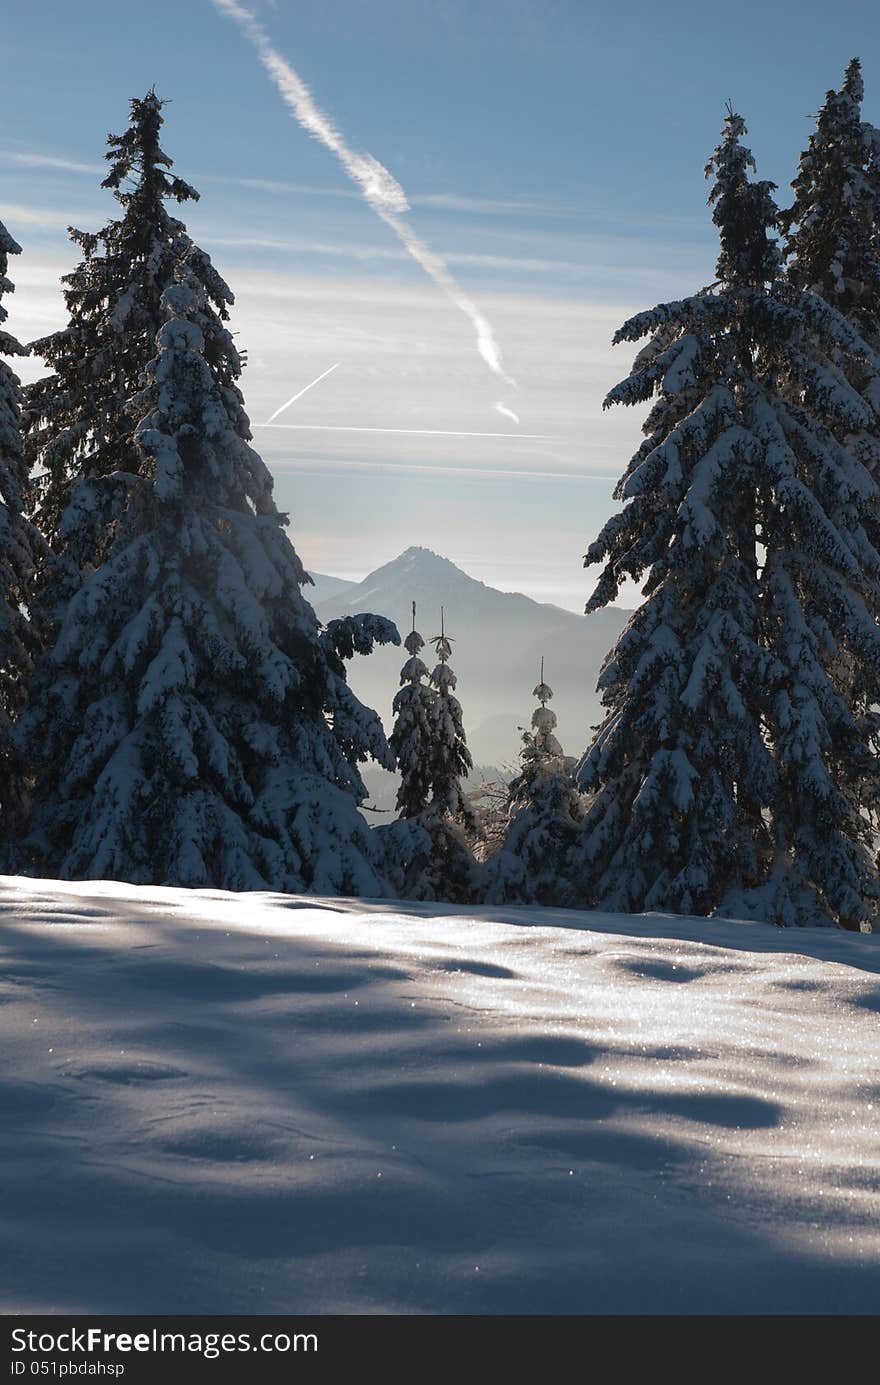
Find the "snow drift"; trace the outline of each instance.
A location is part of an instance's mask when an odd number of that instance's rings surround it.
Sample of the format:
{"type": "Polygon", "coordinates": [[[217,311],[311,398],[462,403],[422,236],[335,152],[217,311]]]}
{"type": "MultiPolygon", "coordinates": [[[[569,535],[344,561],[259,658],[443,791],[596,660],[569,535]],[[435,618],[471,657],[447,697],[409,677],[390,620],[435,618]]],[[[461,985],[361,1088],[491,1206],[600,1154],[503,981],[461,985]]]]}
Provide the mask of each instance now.
{"type": "Polygon", "coordinates": [[[3,1311],[228,1313],[873,1312],[880,1300],[880,949],[876,938],[659,916],[624,917],[506,908],[459,915],[452,908],[5,878],[0,881],[0,989],[3,1311]]]}

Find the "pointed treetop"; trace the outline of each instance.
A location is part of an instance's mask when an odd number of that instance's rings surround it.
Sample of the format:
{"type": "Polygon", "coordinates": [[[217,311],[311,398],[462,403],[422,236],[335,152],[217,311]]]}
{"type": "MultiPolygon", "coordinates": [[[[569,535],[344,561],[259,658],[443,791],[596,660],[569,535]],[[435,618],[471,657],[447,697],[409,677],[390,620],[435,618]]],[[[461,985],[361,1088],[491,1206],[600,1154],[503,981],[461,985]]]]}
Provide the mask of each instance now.
{"type": "Polygon", "coordinates": [[[847,67],[841,89],[828,91],[791,186],[796,199],[779,217],[787,259],[786,276],[799,288],[814,292],[855,323],[857,330],[871,340],[880,335],[880,248],[876,231],[880,220],[880,143],[877,131],[861,117],[863,86],[859,59],[853,59],[847,67]]]}
{"type": "Polygon", "coordinates": [[[538,685],[533,689],[533,695],[541,702],[542,708],[553,698],[553,690],[544,680],[544,659],[542,655],[541,661],[540,674],[538,685]]]}
{"type": "Polygon", "coordinates": [[[817,117],[817,130],[820,136],[838,134],[841,122],[857,130],[864,96],[864,85],[860,60],[856,57],[850,61],[845,71],[843,83],[839,89],[829,89],[826,93],[825,101],[817,117]]]}
{"type": "Polygon", "coordinates": [[[714,207],[713,220],[720,232],[721,250],[716,267],[717,278],[723,285],[758,289],[778,276],[780,264],[779,248],[768,239],[767,231],[777,225],[778,212],[772,196],[776,185],[769,181],[751,181],[748,173],[757,169],[752,153],[740,141],[747,132],[745,121],[728,103],[722,139],[706,166],[705,176],[715,179],[708,201],[714,207]]]}
{"type": "Polygon", "coordinates": [[[854,57],[847,66],[844,81],[841,90],[860,106],[864,98],[864,84],[861,69],[861,63],[859,57],[854,57]]]}
{"type": "Polygon", "coordinates": [[[544,680],[544,658],[541,658],[539,682],[532,692],[541,705],[533,711],[531,718],[532,735],[525,734],[523,755],[526,761],[533,761],[535,757],[562,756],[562,749],[553,733],[557,725],[557,715],[546,705],[553,697],[553,690],[544,680]]]}
{"type": "Polygon", "coordinates": [[[145,191],[180,202],[199,199],[199,194],[191,185],[165,171],[171,169],[173,161],[162,150],[158,137],[163,123],[162,109],[166,102],[151,88],[143,98],[130,100],[131,112],[128,129],[121,135],[109,135],[105,158],[110,164],[110,170],[101,186],[111,190],[121,205],[127,206],[145,191]],[[135,189],[123,190],[122,183],[128,179],[136,179],[135,189]]]}
{"type": "MultiPolygon", "coordinates": [[[[62,279],[69,324],[32,344],[52,372],[25,387],[24,437],[27,466],[48,473],[43,485],[30,496],[42,530],[55,550],[67,546],[59,531],[75,480],[136,471],[138,463],[132,436],[136,419],[127,408],[156,352],[156,337],[164,322],[163,293],[173,284],[176,270],[184,261],[200,281],[207,300],[198,324],[205,342],[204,358],[219,384],[225,404],[237,412],[242,438],[250,434],[236,383],[244,363],[226,326],[233,295],[206,255],[193,242],[169,203],[196,199],[196,191],[171,173],[172,162],[160,145],[163,104],[153,90],[142,98],[132,101],[129,124],[123,134],[108,137],[110,170],[104,183],[118,201],[117,215],[96,233],[69,228],[69,234],[82,253],[81,262],[62,279]]],[[[110,536],[110,513],[94,511],[92,519],[79,527],[79,536],[91,552],[90,563],[110,536]]],[[[88,558],[84,548],[75,561],[88,558]]]]}
{"type": "Polygon", "coordinates": [[[445,608],[441,606],[441,634],[432,638],[431,643],[435,646],[436,656],[441,664],[444,664],[451,658],[453,639],[445,634],[445,608]]]}
{"type": "Polygon", "coordinates": [[[404,648],[414,659],[419,653],[424,646],[425,642],[416,628],[416,602],[412,601],[412,630],[404,640],[404,648]]]}

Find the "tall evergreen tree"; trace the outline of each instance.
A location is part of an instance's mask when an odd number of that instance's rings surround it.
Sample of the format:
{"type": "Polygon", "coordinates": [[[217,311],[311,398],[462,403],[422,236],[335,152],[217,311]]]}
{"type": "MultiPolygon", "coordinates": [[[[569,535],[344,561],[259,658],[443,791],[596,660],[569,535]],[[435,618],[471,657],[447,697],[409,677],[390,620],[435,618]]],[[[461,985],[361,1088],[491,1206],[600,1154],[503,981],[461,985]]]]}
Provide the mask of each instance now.
{"type": "MultiPolygon", "coordinates": [[[[872,357],[836,349],[831,353],[834,366],[867,404],[867,418],[854,425],[851,417],[834,426],[836,434],[880,483],[880,131],[861,119],[863,85],[859,60],[851,60],[840,91],[829,91],[793,184],[795,201],[780,217],[786,256],[786,278],[799,288],[816,294],[846,317],[874,351],[872,357]]],[[[873,691],[861,677],[858,661],[843,643],[833,654],[833,670],[858,714],[868,711],[873,691]]],[[[873,547],[880,550],[880,507],[860,517],[873,547]]],[[[866,596],[875,618],[880,618],[880,586],[869,586],[866,596]]]]}
{"type": "Polygon", "coordinates": [[[10,840],[20,832],[23,807],[23,766],[15,752],[10,733],[13,721],[20,708],[23,682],[30,669],[34,645],[33,633],[26,612],[35,559],[41,547],[39,537],[23,515],[23,502],[28,476],[22,450],[20,428],[20,382],[4,357],[25,356],[27,349],[1,327],[9,315],[1,299],[15,288],[7,276],[9,256],[21,253],[18,245],[0,221],[0,860],[7,866],[11,861],[10,840]]]}
{"type": "Polygon", "coordinates": [[[523,734],[520,771],[510,784],[507,807],[508,823],[505,839],[499,852],[488,860],[484,874],[484,899],[491,904],[510,902],[545,905],[565,905],[569,900],[569,856],[576,842],[578,826],[584,816],[584,801],[572,779],[574,759],[567,759],[556,735],[557,717],[547,704],[553,697],[552,688],[545,682],[542,659],[541,676],[533,692],[539,703],[531,717],[531,729],[523,734]]]}
{"type": "Polygon", "coordinates": [[[608,657],[599,680],[608,714],[578,768],[580,786],[595,795],[585,817],[577,856],[581,898],[606,907],[703,913],[732,909],[783,924],[830,922],[856,928],[873,917],[878,890],[869,850],[876,813],[875,717],[854,714],[830,667],[834,648],[845,642],[867,686],[880,687],[880,633],[866,605],[866,589],[880,577],[880,558],[864,527],[878,493],[869,473],[839,437],[869,423],[869,408],[834,360],[868,361],[871,350],[851,325],[820,298],[781,281],[778,251],[768,235],[777,218],[770,183],[749,181],[753,160],[741,143],[745,122],[730,110],[721,143],[706,169],[714,179],[710,200],[721,243],[717,284],[689,299],[661,305],[624,323],[614,341],[651,339],[605,405],[653,400],[641,446],[615,492],[625,503],[588,551],[586,563],[606,562],[588,611],[612,601],[625,577],[644,580],[645,599],[608,657]]]}
{"type": "MultiPolygon", "coordinates": [[[[42,868],[63,877],[115,877],[135,882],[369,894],[389,893],[376,843],[355,805],[366,796],[357,765],[370,755],[390,769],[394,765],[376,714],[362,707],[346,684],[343,658],[399,636],[391,623],[372,616],[347,617],[322,629],[299,589],[307,579],[273,501],[271,477],[248,443],[249,425],[237,391],[216,375],[204,352],[215,320],[197,268],[183,262],[162,297],[164,321],[143,390],[131,402],[138,470],[130,479],[102,561],[65,606],[56,643],[39,668],[31,707],[23,723],[29,752],[38,767],[32,839],[42,868]]],[[[103,481],[83,479],[74,490],[67,514],[86,508],[103,481]]]]}
{"type": "Polygon", "coordinates": [[[37,521],[55,551],[69,547],[76,562],[94,565],[102,555],[103,538],[113,509],[125,500],[109,487],[100,491],[101,505],[61,536],[58,530],[76,479],[132,474],[139,468],[133,438],[136,419],[125,405],[141,387],[141,376],[155,353],[156,336],[163,323],[162,295],[173,282],[176,268],[184,260],[201,285],[205,300],[204,353],[219,388],[233,391],[242,366],[232,338],[224,325],[233,296],[204,253],[193,245],[182,222],[169,213],[167,204],[198,200],[198,192],[171,172],[172,162],[160,145],[163,103],[153,90],[132,102],[129,126],[122,135],[109,135],[106,159],[111,167],[101,186],[113,192],[122,214],[95,234],[71,228],[69,235],[83,255],[80,264],[64,278],[68,326],[33,344],[33,350],[45,359],[52,372],[25,389],[25,450],[28,467],[42,473],[42,485],[35,489],[37,521]]]}
{"type": "Polygon", "coordinates": [[[787,278],[798,287],[817,294],[851,320],[864,339],[876,347],[880,344],[880,131],[860,117],[864,91],[860,62],[856,57],[849,64],[840,90],[828,92],[792,185],[795,195],[793,205],[780,214],[787,278]]]}

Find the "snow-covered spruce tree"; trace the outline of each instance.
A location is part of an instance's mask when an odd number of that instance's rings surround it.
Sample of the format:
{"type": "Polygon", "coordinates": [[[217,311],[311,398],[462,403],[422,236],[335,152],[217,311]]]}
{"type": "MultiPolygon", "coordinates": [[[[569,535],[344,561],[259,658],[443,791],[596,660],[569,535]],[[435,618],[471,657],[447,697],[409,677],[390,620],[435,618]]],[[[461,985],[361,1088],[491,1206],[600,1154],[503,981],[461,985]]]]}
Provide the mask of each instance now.
{"type": "Polygon", "coordinates": [[[1,327],[9,315],[1,299],[14,288],[7,276],[9,256],[19,254],[21,249],[0,221],[0,864],[8,867],[13,862],[12,841],[21,831],[24,794],[24,768],[10,739],[11,725],[20,708],[23,682],[30,669],[34,646],[33,633],[25,611],[35,560],[41,546],[37,535],[23,515],[23,499],[27,483],[27,468],[23,458],[20,430],[20,382],[4,357],[27,355],[26,348],[1,327]]]}
{"type": "Polygon", "coordinates": [[[508,826],[502,849],[488,860],[484,874],[484,900],[491,904],[510,902],[545,905],[564,905],[569,899],[569,856],[577,838],[578,826],[584,816],[584,801],[571,776],[576,761],[565,756],[556,735],[557,717],[547,705],[554,693],[545,681],[542,659],[541,676],[532,694],[540,701],[531,718],[531,730],[524,732],[520,771],[510,785],[507,808],[508,826]]]}
{"type": "Polygon", "coordinates": [[[860,118],[864,91],[859,59],[850,61],[840,91],[828,91],[792,186],[795,194],[793,205],[780,213],[787,278],[798,287],[816,293],[850,319],[864,339],[874,346],[880,346],[880,131],[860,118]]]}
{"type": "Polygon", "coordinates": [[[193,245],[182,222],[170,214],[166,204],[199,199],[196,190],[171,173],[172,162],[160,146],[163,101],[152,91],[132,102],[128,128],[122,135],[108,137],[109,171],[101,186],[112,191],[123,213],[95,234],[70,228],[70,237],[82,252],[82,261],[63,279],[68,326],[33,344],[33,350],[46,361],[52,372],[25,389],[25,450],[28,467],[43,473],[43,485],[34,488],[36,521],[55,551],[67,547],[80,566],[99,562],[113,509],[124,502],[110,487],[102,490],[100,507],[81,518],[78,528],[68,528],[66,545],[59,544],[59,526],[76,479],[136,472],[138,465],[133,436],[137,420],[125,405],[140,388],[142,374],[155,353],[156,336],[163,323],[162,294],[174,281],[175,267],[184,260],[204,289],[204,356],[220,389],[234,389],[242,366],[232,338],[224,325],[233,296],[204,253],[193,245]]]}
{"type": "MultiPolygon", "coordinates": [[[[202,351],[211,314],[199,276],[183,263],[162,298],[166,317],[143,392],[132,401],[139,461],[105,558],[66,606],[55,645],[39,669],[26,725],[29,749],[38,766],[32,833],[41,868],[64,878],[105,877],[149,883],[376,895],[389,892],[373,837],[355,805],[366,796],[357,766],[370,755],[390,769],[394,765],[377,716],[360,705],[346,684],[343,658],[399,636],[391,623],[369,615],[334,621],[323,631],[300,589],[306,577],[273,503],[270,473],[246,441],[250,427],[235,392],[218,383],[202,351]]],[[[69,513],[102,481],[88,479],[74,490],[69,513]]]]}
{"type": "Polygon", "coordinates": [[[431,687],[436,691],[434,732],[431,757],[432,809],[471,825],[470,814],[461,781],[474,766],[467,745],[461,705],[455,695],[457,679],[449,663],[453,641],[445,632],[445,612],[441,610],[441,634],[432,638],[437,663],[430,677],[431,687]]]}
{"type": "Polygon", "coordinates": [[[425,681],[429,671],[419,655],[426,643],[416,628],[416,603],[412,602],[412,630],[403,641],[408,657],[401,670],[399,688],[393,699],[394,724],[389,741],[401,778],[396,801],[399,816],[396,820],[378,827],[374,834],[383,852],[384,872],[396,893],[405,896],[418,889],[418,883],[430,859],[431,841],[421,825],[421,817],[426,808],[431,788],[431,757],[437,694],[425,681]]]}
{"type": "Polygon", "coordinates": [[[605,562],[588,611],[612,601],[625,577],[644,581],[644,599],[604,665],[600,680],[607,715],[578,769],[579,786],[595,795],[584,819],[576,856],[581,901],[620,910],[665,909],[681,912],[744,911],[780,924],[835,922],[854,928],[872,918],[879,889],[868,849],[877,803],[876,717],[854,714],[834,678],[834,650],[845,643],[867,686],[880,690],[880,634],[864,600],[880,573],[880,559],[862,523],[878,498],[871,476],[838,436],[868,423],[869,409],[831,358],[868,359],[871,351],[849,323],[821,299],[779,279],[779,253],[767,234],[777,221],[770,183],[749,181],[750,154],[740,143],[745,124],[732,110],[706,175],[715,177],[710,200],[721,239],[717,284],[691,298],[659,306],[628,321],[614,340],[652,338],[605,404],[653,401],[642,444],[615,492],[626,503],[587,552],[586,564],[605,562]]]}
{"type": "Polygon", "coordinates": [[[411,631],[403,641],[408,657],[401,670],[400,687],[391,705],[396,720],[388,742],[395,755],[401,780],[397,795],[397,808],[403,818],[415,818],[425,810],[431,790],[433,741],[437,694],[424,680],[428,678],[428,669],[420,657],[425,642],[415,626],[416,605],[413,601],[413,622],[411,631]]]}
{"type": "MultiPolygon", "coordinates": [[[[467,835],[477,832],[477,823],[467,801],[461,780],[472,769],[472,760],[466,743],[461,706],[455,696],[456,678],[449,664],[453,642],[445,632],[445,617],[441,610],[441,634],[432,639],[437,660],[423,704],[430,717],[430,741],[427,759],[430,799],[410,820],[427,834],[428,842],[422,839],[425,849],[416,849],[400,889],[408,898],[463,903],[473,902],[479,894],[479,870],[467,835]]],[[[419,789],[427,779],[419,770],[419,789]]],[[[413,805],[418,801],[414,791],[413,805]]]]}
{"type": "MultiPolygon", "coordinates": [[[[785,232],[786,278],[798,287],[816,294],[850,320],[863,339],[873,348],[873,358],[839,349],[831,352],[833,364],[868,405],[868,421],[847,419],[834,430],[847,447],[863,462],[876,481],[880,481],[880,131],[861,119],[863,85],[859,61],[851,60],[840,91],[829,91],[792,186],[796,197],[791,207],[780,214],[780,225],[785,232]]],[[[859,676],[859,667],[844,644],[834,653],[837,675],[849,689],[850,704],[860,713],[869,707],[869,691],[859,676]]],[[[861,518],[872,545],[880,549],[880,505],[861,518]]],[[[873,615],[880,618],[880,590],[868,594],[873,615]]]]}

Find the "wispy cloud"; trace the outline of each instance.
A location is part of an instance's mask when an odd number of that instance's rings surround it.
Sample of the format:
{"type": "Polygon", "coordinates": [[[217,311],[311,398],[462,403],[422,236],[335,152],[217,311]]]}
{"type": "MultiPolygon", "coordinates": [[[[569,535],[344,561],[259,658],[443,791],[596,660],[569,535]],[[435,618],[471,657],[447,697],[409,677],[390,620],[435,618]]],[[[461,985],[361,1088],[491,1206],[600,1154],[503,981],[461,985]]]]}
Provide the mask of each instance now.
{"type": "Polygon", "coordinates": [[[61,211],[57,209],[20,204],[0,203],[0,218],[12,225],[16,223],[38,228],[51,229],[65,228],[80,221],[87,221],[93,213],[61,211]]]}
{"type": "MultiPolygon", "coordinates": [[[[649,213],[638,207],[626,211],[603,207],[596,198],[586,205],[566,204],[527,197],[485,198],[453,192],[409,192],[405,195],[410,208],[416,207],[467,214],[514,218],[519,217],[580,221],[588,224],[638,233],[659,232],[670,234],[687,232],[698,235],[708,234],[706,217],[649,213]]],[[[352,189],[300,183],[283,179],[247,177],[196,172],[192,175],[196,182],[239,187],[259,192],[348,200],[362,200],[363,194],[352,189]]]]}
{"type": "Polygon", "coordinates": [[[358,153],[351,148],[329,118],[317,106],[308,87],[296,71],[272,46],[266,33],[253,14],[235,0],[212,0],[217,9],[234,19],[256,50],[261,61],[300,126],[336,155],[348,175],[360,189],[364,199],[399,239],[411,256],[467,317],[475,330],[479,354],[493,373],[514,388],[516,384],[504,369],[500,351],[489,321],[458,284],[444,260],[419,237],[401,215],[410,207],[401,185],[373,155],[358,153]]]}
{"type": "MultiPolygon", "coordinates": [[[[695,216],[646,214],[639,208],[626,212],[604,208],[594,200],[588,205],[566,204],[529,197],[487,198],[452,192],[407,192],[405,196],[409,206],[478,216],[519,217],[581,221],[585,223],[645,232],[664,231],[669,233],[685,231],[703,232],[707,219],[695,216]]],[[[354,201],[363,199],[363,193],[353,189],[301,183],[283,179],[236,176],[195,171],[192,176],[196,182],[238,187],[274,195],[281,194],[354,201]]]]}
{"type": "MultiPolygon", "coordinates": [[[[408,207],[458,213],[465,215],[574,221],[616,230],[628,235],[664,234],[668,236],[688,234],[699,239],[711,238],[711,226],[703,216],[647,213],[640,207],[623,210],[603,207],[595,198],[587,204],[567,204],[533,197],[485,198],[454,192],[409,191],[404,194],[408,207]]],[[[239,188],[271,195],[289,195],[348,201],[364,201],[365,193],[360,189],[309,184],[278,178],[248,177],[195,170],[188,175],[198,186],[206,184],[239,188]]],[[[0,162],[38,170],[52,170],[92,177],[102,177],[107,170],[104,166],[47,153],[14,151],[0,149],[0,162]]],[[[216,5],[223,5],[225,0],[213,0],[216,5]]]]}
{"type": "Polygon", "coordinates": [[[511,270],[524,272],[549,273],[561,272],[578,274],[584,272],[587,267],[584,263],[561,260],[466,252],[453,252],[446,257],[454,264],[493,270],[511,270]]]}
{"type": "Polygon", "coordinates": [[[243,177],[200,173],[196,172],[192,175],[197,182],[237,187],[255,191],[273,194],[290,194],[357,201],[362,199],[360,193],[348,188],[332,188],[276,179],[243,177]]]}
{"type": "MultiPolygon", "coordinates": [[[[404,262],[410,258],[408,252],[390,247],[349,242],[334,242],[249,235],[210,235],[212,244],[223,246],[351,259],[363,261],[381,261],[404,262]]],[[[495,271],[508,271],[545,274],[562,273],[569,275],[584,274],[591,267],[585,263],[553,258],[525,257],[454,251],[445,253],[446,263],[495,271]]]]}
{"type": "Polygon", "coordinates": [[[410,194],[411,205],[428,207],[455,212],[504,216],[517,215],[548,217],[581,217],[588,214],[584,208],[526,199],[503,199],[481,198],[451,192],[410,194]]]}
{"type": "MultiPolygon", "coordinates": [[[[567,204],[531,197],[485,198],[454,192],[406,191],[408,206],[480,216],[484,215],[511,218],[521,217],[580,221],[590,224],[642,232],[704,232],[707,219],[697,216],[647,214],[639,207],[627,212],[604,208],[594,199],[588,204],[567,204]]],[[[302,183],[283,179],[247,177],[196,172],[192,175],[197,182],[239,187],[259,192],[348,200],[362,200],[363,193],[352,189],[302,183]]]]}
{"type": "Polygon", "coordinates": [[[5,161],[24,167],[42,169],[49,169],[78,174],[101,175],[106,174],[106,167],[76,161],[61,157],[30,152],[20,152],[8,153],[4,152],[0,156],[5,161]]]}
{"type": "MultiPolygon", "coordinates": [[[[282,424],[269,421],[264,424],[253,424],[252,427],[265,428],[342,433],[389,434],[421,436],[484,438],[502,439],[508,442],[517,439],[536,441],[557,441],[552,435],[511,433],[415,428],[314,424],[310,423],[296,424],[282,424]]],[[[517,422],[516,416],[508,411],[509,415],[517,422]]]]}
{"type": "Polygon", "coordinates": [[[367,261],[371,260],[400,262],[409,259],[404,251],[384,246],[374,246],[355,243],[315,241],[247,235],[242,236],[209,235],[213,245],[272,251],[282,251],[300,254],[367,261]]]}
{"type": "Polygon", "coordinates": [[[323,458],[317,467],[313,458],[293,458],[273,459],[273,470],[324,477],[330,472],[383,474],[412,477],[457,476],[475,479],[507,478],[528,481],[554,479],[571,483],[599,483],[610,488],[616,484],[618,473],[613,471],[603,472],[507,467],[489,467],[477,465],[457,465],[433,462],[418,463],[406,462],[389,462],[381,458],[346,459],[342,458],[323,458]]]}

